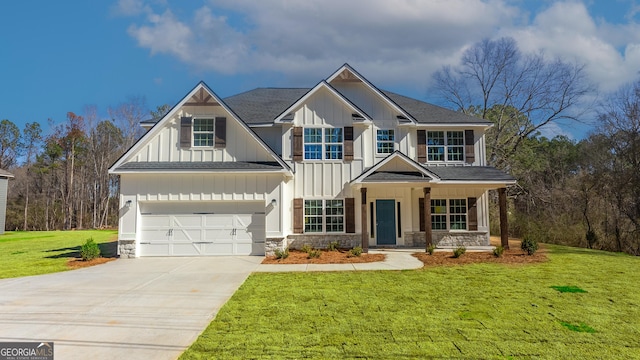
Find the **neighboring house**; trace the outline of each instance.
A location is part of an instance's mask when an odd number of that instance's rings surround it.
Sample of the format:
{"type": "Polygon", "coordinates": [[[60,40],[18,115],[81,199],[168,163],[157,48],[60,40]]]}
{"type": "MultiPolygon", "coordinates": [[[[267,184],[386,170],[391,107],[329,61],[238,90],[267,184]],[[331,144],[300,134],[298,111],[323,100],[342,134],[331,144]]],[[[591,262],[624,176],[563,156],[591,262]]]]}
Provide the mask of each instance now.
{"type": "Polygon", "coordinates": [[[6,216],[7,193],[8,187],[8,182],[10,178],[14,178],[14,175],[5,170],[0,169],[0,234],[4,234],[5,230],[6,216]]]}
{"type": "MultiPolygon", "coordinates": [[[[499,189],[502,219],[506,219],[504,187],[515,182],[512,177],[485,164],[485,131],[491,126],[489,122],[377,88],[347,64],[311,89],[261,88],[221,99],[202,81],[157,123],[145,122],[147,133],[110,167],[110,173],[121,175],[119,250],[122,257],[256,254],[271,253],[275,248],[300,247],[305,244],[321,247],[335,240],[345,247],[393,246],[422,247],[431,242],[437,245],[489,245],[488,190],[499,189]]],[[[506,241],[506,221],[502,221],[503,241],[506,241]]]]}

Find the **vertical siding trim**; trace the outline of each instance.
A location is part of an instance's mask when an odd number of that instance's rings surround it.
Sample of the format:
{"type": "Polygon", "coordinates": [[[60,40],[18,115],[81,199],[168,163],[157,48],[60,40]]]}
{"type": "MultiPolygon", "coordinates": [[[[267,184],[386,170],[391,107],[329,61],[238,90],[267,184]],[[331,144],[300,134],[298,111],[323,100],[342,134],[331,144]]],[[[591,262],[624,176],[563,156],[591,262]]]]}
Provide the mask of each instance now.
{"type": "Polygon", "coordinates": [[[299,162],[303,160],[303,127],[293,127],[293,161],[299,162]]]}
{"type": "Polygon", "coordinates": [[[417,130],[417,158],[419,163],[426,163],[427,161],[426,140],[426,130],[417,130]]]}
{"type": "Polygon", "coordinates": [[[214,148],[226,148],[226,117],[215,117],[215,124],[214,133],[215,139],[214,148]]]}
{"type": "Polygon", "coordinates": [[[344,127],[344,160],[347,161],[352,161],[354,156],[353,140],[353,127],[351,126],[346,126],[348,127],[344,127]]]}
{"type": "Polygon", "coordinates": [[[478,229],[478,221],[477,202],[477,198],[471,197],[470,196],[467,200],[468,211],[467,215],[468,229],[470,231],[477,231],[478,229]]]}
{"type": "Polygon", "coordinates": [[[190,148],[192,140],[191,138],[192,130],[192,117],[181,117],[180,130],[180,148],[190,148]]]}
{"type": "Polygon", "coordinates": [[[474,143],[475,142],[474,135],[474,131],[472,130],[465,130],[464,134],[465,136],[465,162],[469,164],[473,164],[475,162],[474,143]]]}
{"type": "Polygon", "coordinates": [[[355,198],[345,198],[345,233],[355,233],[355,198]]]}
{"type": "Polygon", "coordinates": [[[302,234],[304,229],[303,222],[304,217],[303,208],[303,198],[294,198],[293,201],[293,232],[297,234],[302,234]]]}

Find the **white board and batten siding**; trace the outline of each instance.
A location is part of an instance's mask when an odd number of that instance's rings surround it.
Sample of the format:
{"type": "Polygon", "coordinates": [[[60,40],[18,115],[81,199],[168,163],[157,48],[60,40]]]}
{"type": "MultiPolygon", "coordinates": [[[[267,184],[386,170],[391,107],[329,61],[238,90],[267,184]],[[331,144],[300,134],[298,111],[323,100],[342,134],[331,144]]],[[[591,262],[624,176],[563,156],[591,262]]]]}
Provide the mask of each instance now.
{"type": "Polygon", "coordinates": [[[137,162],[198,162],[223,161],[227,162],[238,161],[274,161],[273,157],[256,140],[251,138],[251,135],[220,106],[185,106],[173,116],[157,134],[146,143],[130,161],[137,162]],[[207,118],[226,117],[226,148],[201,147],[180,148],[180,117],[207,118]]]}

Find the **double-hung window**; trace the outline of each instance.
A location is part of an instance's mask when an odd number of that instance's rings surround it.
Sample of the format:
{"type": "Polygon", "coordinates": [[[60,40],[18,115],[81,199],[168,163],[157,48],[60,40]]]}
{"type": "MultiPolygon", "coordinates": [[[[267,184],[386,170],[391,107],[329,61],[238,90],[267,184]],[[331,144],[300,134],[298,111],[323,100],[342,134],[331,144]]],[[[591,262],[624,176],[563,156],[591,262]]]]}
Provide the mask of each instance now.
{"type": "Polygon", "coordinates": [[[344,200],[339,199],[337,200],[305,200],[304,205],[304,229],[305,233],[324,232],[344,232],[344,223],[345,219],[344,212],[344,200]]]}
{"type": "Polygon", "coordinates": [[[427,147],[428,161],[439,162],[443,162],[447,161],[452,162],[459,162],[464,161],[464,131],[427,131],[427,147]]]}
{"type": "Polygon", "coordinates": [[[209,147],[214,146],[214,118],[194,118],[193,121],[193,147],[209,147]]]}
{"type": "Polygon", "coordinates": [[[343,158],[343,128],[304,128],[304,159],[309,160],[338,160],[343,158]]]}
{"type": "Polygon", "coordinates": [[[393,129],[378,129],[377,132],[377,137],[376,150],[377,154],[388,154],[393,153],[394,149],[395,137],[393,129]]]}
{"type": "Polygon", "coordinates": [[[431,199],[431,218],[432,230],[467,230],[467,199],[431,199]]]}

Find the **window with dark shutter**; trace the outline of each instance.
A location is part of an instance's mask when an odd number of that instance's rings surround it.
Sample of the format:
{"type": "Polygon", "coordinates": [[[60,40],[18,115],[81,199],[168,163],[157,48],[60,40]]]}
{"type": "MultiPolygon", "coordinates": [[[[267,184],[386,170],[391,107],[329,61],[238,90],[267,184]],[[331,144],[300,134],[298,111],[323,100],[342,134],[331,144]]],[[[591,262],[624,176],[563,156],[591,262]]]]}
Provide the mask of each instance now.
{"type": "Polygon", "coordinates": [[[354,141],[353,127],[344,127],[344,155],[343,159],[346,161],[352,161],[353,159],[353,139],[354,141]]]}
{"type": "Polygon", "coordinates": [[[293,201],[293,232],[297,234],[303,233],[304,226],[303,225],[303,220],[304,216],[303,209],[303,198],[294,198],[293,201]]]}
{"type": "Polygon", "coordinates": [[[215,117],[215,128],[214,132],[215,140],[215,148],[226,148],[226,117],[215,117]]]}
{"type": "Polygon", "coordinates": [[[345,233],[355,233],[355,198],[345,198],[345,233]]]}
{"type": "Polygon", "coordinates": [[[418,162],[421,163],[426,163],[427,159],[426,135],[426,131],[424,130],[417,130],[417,154],[418,162]]]}
{"type": "Polygon", "coordinates": [[[474,131],[472,130],[466,130],[464,131],[465,143],[465,162],[470,164],[474,163],[475,159],[474,150],[474,141],[475,143],[474,135],[474,131]]]}
{"type": "Polygon", "coordinates": [[[192,127],[192,117],[181,117],[180,130],[180,148],[189,148],[193,145],[191,143],[192,127]]]}
{"type": "Polygon", "coordinates": [[[476,231],[478,230],[477,207],[477,199],[475,198],[470,197],[467,199],[468,211],[467,218],[468,226],[468,230],[471,231],[476,231]]]}
{"type": "Polygon", "coordinates": [[[293,133],[293,161],[302,161],[303,159],[303,128],[301,127],[294,127],[292,131],[293,133]]]}

